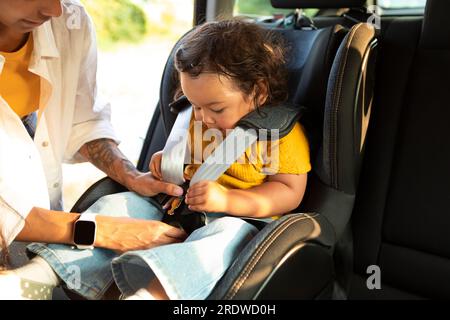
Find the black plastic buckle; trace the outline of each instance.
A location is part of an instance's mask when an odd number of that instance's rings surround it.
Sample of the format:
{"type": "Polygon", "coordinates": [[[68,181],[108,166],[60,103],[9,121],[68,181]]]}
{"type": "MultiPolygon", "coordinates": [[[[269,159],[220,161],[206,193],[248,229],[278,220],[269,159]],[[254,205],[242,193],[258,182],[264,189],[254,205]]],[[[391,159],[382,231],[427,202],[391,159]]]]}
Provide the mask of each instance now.
{"type": "Polygon", "coordinates": [[[198,212],[190,210],[185,202],[185,195],[190,184],[186,183],[182,185],[184,191],[184,195],[179,198],[180,202],[174,210],[172,214],[166,213],[170,210],[166,210],[162,221],[168,224],[182,229],[188,234],[190,234],[197,229],[202,227],[206,225],[206,214],[203,212],[198,212]]]}

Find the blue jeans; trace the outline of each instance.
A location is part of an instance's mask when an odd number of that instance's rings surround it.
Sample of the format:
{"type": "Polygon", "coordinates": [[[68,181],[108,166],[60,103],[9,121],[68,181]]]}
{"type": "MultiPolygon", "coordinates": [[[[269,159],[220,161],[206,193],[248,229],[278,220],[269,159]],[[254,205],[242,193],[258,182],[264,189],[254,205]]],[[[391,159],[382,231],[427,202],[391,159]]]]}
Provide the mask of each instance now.
{"type": "MultiPolygon", "coordinates": [[[[66,285],[70,289],[88,299],[100,299],[114,280],[123,294],[130,295],[142,288],[147,287],[150,281],[155,277],[160,281],[170,299],[205,299],[248,241],[256,234],[257,230],[254,226],[240,219],[220,214],[208,214],[206,226],[196,230],[182,243],[165,245],[145,250],[127,252],[119,256],[114,251],[98,248],[91,250],[79,250],[72,246],[52,244],[48,245],[35,243],[29,245],[28,249],[46,260],[66,285]]],[[[125,192],[106,196],[100,199],[86,211],[111,216],[123,216],[141,219],[154,220],[161,220],[163,215],[158,205],[131,192],[125,192]]]]}

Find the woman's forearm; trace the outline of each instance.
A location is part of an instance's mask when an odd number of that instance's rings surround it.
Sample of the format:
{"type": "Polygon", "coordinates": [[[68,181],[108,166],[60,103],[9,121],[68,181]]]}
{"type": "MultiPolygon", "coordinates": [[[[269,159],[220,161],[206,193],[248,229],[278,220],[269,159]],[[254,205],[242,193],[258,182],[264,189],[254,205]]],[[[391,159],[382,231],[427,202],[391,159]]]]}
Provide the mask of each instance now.
{"type": "MultiPolygon", "coordinates": [[[[38,242],[45,243],[66,244],[70,245],[74,244],[73,239],[73,230],[74,222],[79,218],[79,214],[56,211],[34,207],[25,220],[25,226],[16,238],[17,241],[38,242]]],[[[96,218],[97,228],[95,246],[105,248],[116,250],[121,249],[121,240],[130,233],[130,224],[137,222],[133,219],[125,218],[116,218],[98,215],[96,218]]]]}
{"type": "MultiPolygon", "coordinates": [[[[99,215],[96,218],[97,230],[94,246],[123,252],[135,250],[141,250],[161,245],[183,241],[187,235],[182,231],[159,221],[135,219],[126,217],[114,217],[99,215]]],[[[34,207],[25,220],[25,226],[16,238],[17,241],[64,244],[73,245],[73,230],[74,222],[79,218],[79,214],[55,211],[34,207]]]]}
{"type": "MultiPolygon", "coordinates": [[[[34,207],[26,218],[24,227],[17,237],[16,241],[36,242],[62,244],[66,244],[70,245],[74,244],[73,239],[73,230],[74,222],[79,218],[79,214],[56,211],[34,207]]],[[[95,246],[105,248],[118,250],[121,246],[120,232],[123,235],[128,233],[129,225],[134,219],[108,217],[99,215],[96,219],[97,229],[95,242],[95,246]]]]}
{"type": "Polygon", "coordinates": [[[26,218],[24,227],[16,238],[17,241],[37,242],[48,243],[71,244],[73,243],[73,227],[74,223],[78,218],[80,214],[55,211],[34,207],[26,218]]]}
{"type": "Polygon", "coordinates": [[[96,139],[85,144],[80,148],[79,152],[90,162],[105,173],[111,178],[131,190],[133,189],[131,181],[139,175],[138,171],[135,167],[119,149],[117,143],[109,139],[96,139]]]}

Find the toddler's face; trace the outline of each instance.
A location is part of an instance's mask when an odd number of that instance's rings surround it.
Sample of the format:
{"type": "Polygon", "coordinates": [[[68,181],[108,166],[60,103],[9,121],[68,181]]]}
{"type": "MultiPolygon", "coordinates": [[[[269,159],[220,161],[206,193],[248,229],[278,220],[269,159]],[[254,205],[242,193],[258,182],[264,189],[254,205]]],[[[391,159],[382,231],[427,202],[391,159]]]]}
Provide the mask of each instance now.
{"type": "Polygon", "coordinates": [[[254,110],[253,100],[251,97],[245,96],[229,78],[215,73],[202,73],[197,77],[193,77],[186,73],[182,72],[180,76],[181,85],[183,92],[193,106],[194,112],[195,120],[201,121],[209,128],[220,129],[223,133],[227,129],[233,129],[238,121],[250,112],[254,110]]]}

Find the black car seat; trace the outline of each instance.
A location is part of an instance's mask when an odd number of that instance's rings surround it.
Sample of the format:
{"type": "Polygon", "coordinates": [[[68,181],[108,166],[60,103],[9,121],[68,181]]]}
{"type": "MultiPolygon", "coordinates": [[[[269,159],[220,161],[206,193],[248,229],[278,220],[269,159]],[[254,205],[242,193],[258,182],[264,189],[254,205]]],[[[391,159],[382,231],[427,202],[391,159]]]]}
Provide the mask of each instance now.
{"type": "MultiPolygon", "coordinates": [[[[376,43],[375,32],[372,26],[362,23],[354,26],[347,34],[341,26],[332,26],[318,30],[287,29],[281,28],[274,31],[282,33],[290,47],[290,56],[288,64],[290,100],[306,107],[307,111],[302,121],[308,133],[314,170],[310,175],[308,191],[299,211],[305,214],[291,213],[264,227],[246,247],[210,295],[209,299],[276,299],[289,298],[298,299],[331,298],[335,282],[334,254],[337,240],[341,238],[351,214],[365,138],[363,120],[371,108],[373,84],[373,69],[376,43]]],[[[166,65],[161,84],[159,107],[152,120],[139,164],[140,170],[146,170],[151,156],[154,152],[162,149],[175,120],[175,115],[170,112],[169,104],[173,101],[174,91],[177,86],[173,61],[176,45],[166,65]]],[[[77,212],[83,211],[102,195],[121,191],[122,187],[105,178],[89,189],[85,195],[78,201],[73,210],[77,212]]],[[[354,4],[354,1],[341,1],[342,5],[354,4]]],[[[361,6],[365,1],[358,1],[361,6]]]]}
{"type": "Polygon", "coordinates": [[[377,75],[376,96],[373,116],[368,135],[366,156],[352,222],[354,238],[354,272],[351,284],[350,299],[404,299],[427,298],[448,299],[450,295],[450,201],[450,137],[449,123],[450,116],[448,75],[450,71],[450,26],[447,22],[450,9],[450,1],[428,0],[423,21],[419,18],[391,18],[383,22],[377,75]],[[382,284],[376,284],[377,275],[382,284]]]}
{"type": "MultiPolygon", "coordinates": [[[[264,228],[249,244],[219,283],[210,297],[212,299],[312,299],[342,297],[344,293],[339,292],[340,284],[336,282],[335,257],[338,240],[342,238],[352,211],[364,146],[365,128],[364,121],[369,117],[373,94],[376,38],[374,29],[366,24],[357,24],[348,33],[339,47],[329,76],[324,105],[316,104],[304,104],[310,113],[302,122],[308,130],[312,147],[313,172],[310,174],[308,192],[298,212],[306,212],[306,214],[290,214],[264,228]],[[320,127],[320,140],[315,140],[313,136],[320,127]]],[[[313,62],[298,78],[291,77],[291,85],[301,88],[301,77],[308,78],[308,72],[314,72],[313,62]]],[[[293,95],[294,101],[301,103],[309,93],[300,89],[301,95],[293,95]]],[[[295,70],[296,58],[290,60],[289,69],[295,70]]],[[[296,46],[302,47],[302,42],[294,42],[296,46]]],[[[346,248],[342,248],[345,257],[337,259],[345,259],[346,248]]]]}

